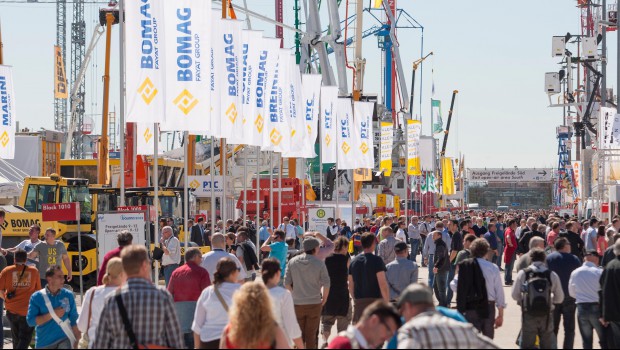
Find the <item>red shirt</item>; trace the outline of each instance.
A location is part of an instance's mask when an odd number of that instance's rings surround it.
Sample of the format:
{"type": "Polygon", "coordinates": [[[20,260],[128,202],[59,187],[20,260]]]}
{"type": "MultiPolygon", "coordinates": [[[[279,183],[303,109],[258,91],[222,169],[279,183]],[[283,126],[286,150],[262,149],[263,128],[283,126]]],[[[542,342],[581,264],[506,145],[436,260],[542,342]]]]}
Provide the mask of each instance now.
{"type": "Polygon", "coordinates": [[[103,278],[107,270],[107,265],[109,261],[110,260],[115,257],[120,257],[120,254],[123,247],[118,247],[108,252],[104,257],[102,265],[100,269],[99,268],[99,273],[97,279],[97,284],[98,286],[103,284],[103,278]]]}
{"type": "Polygon", "coordinates": [[[328,349],[353,349],[351,342],[347,337],[341,336],[337,336],[330,342],[327,348],[328,349]]]}
{"type": "Polygon", "coordinates": [[[189,262],[178,268],[172,273],[168,287],[168,291],[173,295],[174,302],[197,301],[204,289],[211,285],[210,277],[207,270],[198,265],[193,262],[189,262]]]}
{"type": "Polygon", "coordinates": [[[505,241],[511,243],[513,247],[510,247],[506,242],[506,245],[504,249],[504,261],[507,265],[511,260],[516,251],[517,247],[517,243],[516,234],[511,228],[507,228],[505,232],[505,241]]]}

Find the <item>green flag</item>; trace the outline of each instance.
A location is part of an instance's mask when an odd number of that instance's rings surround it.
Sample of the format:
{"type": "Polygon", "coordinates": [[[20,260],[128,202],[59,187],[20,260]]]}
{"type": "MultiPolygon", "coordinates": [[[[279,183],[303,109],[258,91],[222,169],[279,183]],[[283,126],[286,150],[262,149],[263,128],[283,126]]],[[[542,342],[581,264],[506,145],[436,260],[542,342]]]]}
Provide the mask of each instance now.
{"type": "Polygon", "coordinates": [[[437,134],[443,132],[443,122],[441,112],[441,102],[442,101],[438,100],[431,99],[431,113],[433,120],[433,134],[437,134]]]}

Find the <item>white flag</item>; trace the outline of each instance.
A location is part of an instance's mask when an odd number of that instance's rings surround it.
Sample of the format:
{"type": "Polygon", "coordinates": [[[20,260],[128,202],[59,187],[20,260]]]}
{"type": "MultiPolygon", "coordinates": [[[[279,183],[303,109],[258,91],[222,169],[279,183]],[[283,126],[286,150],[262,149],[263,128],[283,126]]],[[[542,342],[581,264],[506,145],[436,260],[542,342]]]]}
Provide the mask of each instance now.
{"type": "Polygon", "coordinates": [[[269,122],[266,136],[270,142],[268,146],[270,150],[280,153],[285,153],[290,151],[290,114],[288,102],[290,97],[287,92],[289,87],[290,67],[290,57],[291,51],[288,49],[280,49],[278,55],[278,61],[275,75],[274,76],[272,88],[270,92],[269,109],[269,122]]]}
{"type": "Polygon", "coordinates": [[[8,66],[0,66],[0,111],[1,121],[0,128],[0,158],[5,159],[14,159],[15,147],[15,137],[16,111],[16,100],[14,92],[14,87],[12,73],[12,67],[8,66]]]}
{"type": "Polygon", "coordinates": [[[422,125],[420,121],[414,120],[407,120],[407,142],[408,146],[407,167],[407,171],[408,175],[417,176],[421,176],[421,168],[419,147],[422,125]]]}
{"type": "Polygon", "coordinates": [[[242,124],[241,112],[242,108],[241,97],[241,87],[239,71],[240,65],[240,59],[242,52],[241,30],[243,22],[235,20],[221,19],[219,23],[220,27],[220,34],[212,45],[215,51],[215,69],[214,73],[218,75],[220,94],[220,110],[219,117],[221,121],[221,137],[226,138],[229,144],[236,144],[242,142],[238,136],[238,130],[242,124]]]}
{"type": "MultiPolygon", "coordinates": [[[[210,63],[211,74],[209,82],[210,82],[211,103],[210,112],[210,125],[209,129],[211,136],[218,138],[222,138],[222,125],[220,116],[221,110],[222,83],[219,78],[222,73],[217,63],[218,56],[223,56],[223,49],[218,46],[221,41],[219,39],[221,36],[221,25],[216,25],[211,28],[211,36],[210,63]]],[[[212,22],[219,24],[220,18],[216,13],[212,13],[212,22]]]]}
{"type": "Polygon", "coordinates": [[[126,68],[127,122],[143,122],[148,123],[161,122],[165,121],[164,104],[165,99],[164,84],[164,64],[165,40],[164,31],[161,25],[163,21],[163,0],[143,0],[139,1],[130,1],[126,2],[125,16],[126,20],[126,68]]]}
{"type": "Polygon", "coordinates": [[[256,130],[253,124],[256,111],[256,100],[255,96],[256,88],[256,80],[257,74],[255,73],[258,69],[260,57],[263,49],[262,45],[262,32],[258,31],[252,31],[244,30],[242,33],[243,42],[242,63],[241,67],[242,79],[242,128],[240,128],[240,133],[244,144],[255,146],[260,146],[261,144],[258,139],[256,130]]]}
{"type": "Polygon", "coordinates": [[[255,82],[253,90],[250,96],[251,103],[254,107],[250,119],[249,126],[247,126],[246,135],[249,133],[248,138],[248,144],[259,146],[264,146],[268,140],[263,138],[264,130],[266,130],[266,124],[268,120],[269,104],[271,83],[274,75],[278,56],[278,51],[280,40],[271,38],[263,38],[258,41],[257,49],[259,47],[256,69],[254,69],[251,75],[255,82]]]}
{"type": "Polygon", "coordinates": [[[320,122],[321,148],[322,163],[336,163],[337,159],[337,135],[338,111],[337,107],[338,99],[338,87],[334,86],[323,86],[321,89],[321,118],[320,122]]]}
{"type": "Polygon", "coordinates": [[[136,147],[138,155],[154,155],[154,146],[156,141],[155,134],[154,123],[136,123],[136,133],[137,143],[136,147]]]}
{"type": "Polygon", "coordinates": [[[302,158],[312,158],[316,157],[315,148],[315,144],[318,134],[318,124],[320,109],[319,105],[321,89],[322,75],[318,74],[314,74],[312,75],[303,75],[302,80],[302,104],[304,113],[305,131],[307,134],[307,140],[304,144],[304,148],[302,154],[302,158]]]}
{"type": "Polygon", "coordinates": [[[163,56],[165,61],[166,121],[161,126],[161,130],[178,131],[205,131],[209,130],[210,100],[210,88],[209,84],[211,75],[209,54],[211,37],[211,30],[213,26],[210,1],[194,0],[163,1],[163,24],[165,41],[175,45],[169,45],[163,56]]]}
{"type": "Polygon", "coordinates": [[[304,146],[308,139],[307,134],[305,131],[305,120],[302,107],[302,82],[300,69],[296,62],[296,57],[292,54],[289,58],[289,90],[287,91],[289,96],[289,101],[290,141],[290,151],[282,156],[287,157],[301,157],[303,154],[304,146]]]}
{"type": "Polygon", "coordinates": [[[338,114],[337,139],[337,157],[338,170],[351,169],[355,169],[357,161],[355,159],[356,152],[354,150],[357,148],[358,142],[354,136],[353,129],[353,117],[352,100],[349,98],[340,98],[337,102],[338,114]]]}
{"type": "Polygon", "coordinates": [[[255,122],[255,126],[260,127],[260,121],[263,120],[262,132],[262,143],[261,150],[266,151],[273,151],[276,145],[283,141],[280,133],[273,132],[273,128],[276,124],[278,120],[278,96],[280,67],[279,63],[280,51],[280,39],[265,39],[267,42],[268,54],[265,63],[266,89],[264,91],[264,98],[259,97],[260,91],[257,90],[257,105],[263,104],[262,110],[263,114],[261,116],[261,107],[259,106],[259,114],[255,122]]]}
{"type": "Polygon", "coordinates": [[[353,106],[354,112],[355,137],[358,141],[358,146],[354,150],[354,158],[356,162],[356,167],[362,169],[374,169],[374,153],[373,140],[374,138],[372,121],[374,109],[374,103],[368,102],[362,102],[356,101],[353,106]]]}

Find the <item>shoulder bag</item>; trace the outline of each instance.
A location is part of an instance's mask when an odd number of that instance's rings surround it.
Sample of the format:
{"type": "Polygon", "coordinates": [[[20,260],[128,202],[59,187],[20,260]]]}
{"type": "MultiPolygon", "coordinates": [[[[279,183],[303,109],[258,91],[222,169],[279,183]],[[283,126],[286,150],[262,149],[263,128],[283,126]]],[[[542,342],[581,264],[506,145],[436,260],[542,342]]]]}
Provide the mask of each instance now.
{"type": "Polygon", "coordinates": [[[214,285],[214,291],[216,295],[216,296],[226,312],[228,313],[229,311],[228,305],[221,294],[217,285],[214,285]]]}
{"type": "Polygon", "coordinates": [[[77,341],[73,332],[69,319],[62,321],[55,312],[50,300],[47,294],[47,290],[43,288],[42,292],[43,298],[47,308],[53,320],[55,321],[65,334],[74,347],[77,341]]]}
{"type": "Polygon", "coordinates": [[[122,300],[122,294],[118,293],[115,297],[123,323],[125,327],[127,334],[129,338],[132,349],[173,349],[169,347],[152,344],[140,344],[138,343],[130,321],[129,322],[127,311],[122,300]]]}

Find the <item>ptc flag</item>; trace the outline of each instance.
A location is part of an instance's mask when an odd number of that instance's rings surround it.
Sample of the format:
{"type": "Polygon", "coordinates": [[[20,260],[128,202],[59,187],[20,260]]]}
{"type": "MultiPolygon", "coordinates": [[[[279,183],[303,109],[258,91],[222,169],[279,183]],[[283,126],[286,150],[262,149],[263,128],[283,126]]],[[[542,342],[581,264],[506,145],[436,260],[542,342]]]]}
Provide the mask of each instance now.
{"type": "Polygon", "coordinates": [[[163,22],[163,0],[151,0],[147,1],[127,1],[125,9],[126,29],[126,66],[127,122],[135,122],[152,123],[165,121],[164,64],[164,57],[166,50],[164,30],[160,27],[163,22]]]}
{"type": "Polygon", "coordinates": [[[421,170],[419,146],[422,125],[420,121],[412,120],[407,120],[407,142],[408,146],[407,167],[407,174],[409,175],[416,176],[421,175],[421,170]]]}
{"type": "Polygon", "coordinates": [[[338,101],[338,109],[337,150],[337,159],[338,169],[343,170],[352,169],[356,169],[355,151],[358,141],[353,132],[353,117],[352,100],[349,98],[340,98],[338,101]]]}
{"type": "Polygon", "coordinates": [[[2,123],[0,125],[0,158],[5,159],[14,159],[15,147],[15,134],[16,112],[16,100],[14,92],[14,88],[12,72],[12,67],[0,65],[0,114],[2,123]]]}
{"type": "Polygon", "coordinates": [[[454,195],[455,191],[454,170],[451,158],[442,157],[441,161],[442,165],[442,191],[444,195],[454,195]]]}
{"type": "Polygon", "coordinates": [[[431,102],[431,114],[433,122],[434,122],[433,127],[433,134],[437,134],[443,132],[443,122],[441,112],[441,101],[432,99],[431,102]],[[435,121],[436,118],[436,123],[435,121]]]}
{"type": "Polygon", "coordinates": [[[356,155],[354,157],[356,162],[357,168],[364,169],[374,169],[374,164],[373,129],[372,118],[374,110],[374,103],[370,102],[364,102],[354,101],[354,132],[358,141],[355,151],[356,155]]]}
{"type": "Polygon", "coordinates": [[[338,87],[334,86],[323,86],[321,89],[321,108],[320,133],[321,141],[320,139],[322,163],[327,164],[332,163],[336,163],[337,159],[337,127],[338,117],[337,115],[338,87]]]}
{"type": "Polygon", "coordinates": [[[305,158],[312,158],[316,157],[314,146],[318,135],[318,125],[320,109],[319,103],[320,101],[322,75],[318,74],[314,74],[310,75],[302,75],[302,100],[304,123],[304,131],[306,134],[307,141],[305,142],[302,157],[305,158]]]}
{"type": "Polygon", "coordinates": [[[393,124],[390,122],[381,122],[381,129],[380,133],[381,137],[380,150],[380,171],[386,176],[391,176],[392,166],[393,137],[393,124]]]}

